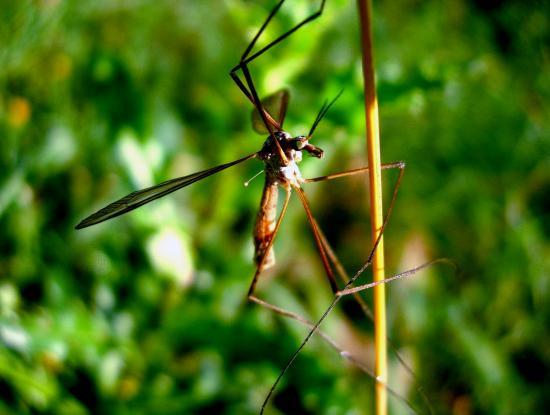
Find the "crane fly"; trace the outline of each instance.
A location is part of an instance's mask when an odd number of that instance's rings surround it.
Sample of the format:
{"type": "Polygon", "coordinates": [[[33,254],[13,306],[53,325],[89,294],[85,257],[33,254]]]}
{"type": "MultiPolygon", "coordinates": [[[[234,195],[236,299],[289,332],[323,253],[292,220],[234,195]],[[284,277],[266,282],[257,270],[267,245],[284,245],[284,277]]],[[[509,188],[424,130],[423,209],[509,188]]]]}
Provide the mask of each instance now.
{"type": "MultiPolygon", "coordinates": [[[[182,177],[169,180],[161,183],[132,193],[108,205],[84,219],[75,228],[82,229],[108,220],[129,212],[141,206],[238,164],[254,158],[261,160],[264,164],[265,180],[259,209],[254,228],[255,262],[260,272],[273,266],[275,262],[272,243],[280,221],[276,221],[276,216],[279,186],[285,189],[288,195],[282,210],[281,217],[286,210],[291,187],[301,192],[301,184],[306,181],[301,175],[298,165],[304,152],[318,158],[323,158],[323,151],[309,142],[318,123],[338,97],[323,106],[307,136],[301,135],[294,137],[282,129],[289,99],[288,90],[281,90],[262,101],[263,111],[270,121],[270,125],[275,129],[273,135],[268,135],[261,149],[256,152],[233,161],[182,177]],[[275,106],[278,110],[272,114],[266,110],[275,106]]],[[[254,112],[252,118],[254,129],[262,134],[266,130],[260,121],[261,117],[258,112],[254,112]]],[[[252,295],[255,281],[250,290],[252,295]]]]}
{"type": "MultiPolygon", "coordinates": [[[[286,0],[279,0],[243,53],[239,62],[230,72],[230,76],[253,106],[252,123],[254,130],[267,136],[260,150],[233,161],[158,184],[132,193],[110,204],[89,216],[76,225],[76,229],[82,229],[116,217],[229,168],[252,159],[258,159],[264,163],[265,182],[253,231],[255,272],[248,291],[248,299],[281,315],[295,319],[310,328],[308,335],[290,359],[271,388],[261,408],[262,413],[277,384],[313,334],[317,333],[342,355],[373,377],[372,373],[318,329],[322,322],[343,296],[354,295],[367,316],[372,319],[372,314],[358,293],[375,285],[411,275],[434,262],[442,262],[437,260],[378,282],[352,287],[352,285],[370,264],[394,204],[405,166],[404,162],[384,163],[381,169],[399,169],[399,175],[394,186],[393,195],[380,234],[371,251],[368,259],[353,277],[349,278],[314,218],[302,184],[317,182],[366,173],[370,168],[364,167],[313,178],[303,178],[298,165],[304,154],[321,159],[324,151],[310,142],[319,124],[340,95],[322,105],[308,133],[294,136],[283,129],[289,101],[288,90],[281,90],[260,101],[248,65],[253,61],[308,23],[321,16],[327,0],[321,0],[318,10],[256,52],[252,53],[257,41],[286,0]],[[262,272],[275,264],[274,241],[288,206],[292,191],[296,192],[304,208],[329,285],[335,296],[333,301],[319,320],[314,324],[300,316],[256,297],[255,290],[258,279],[262,272]],[[277,218],[277,211],[279,188],[284,189],[285,197],[277,218]],[[343,289],[338,287],[333,269],[344,282],[343,289]],[[244,81],[239,75],[239,71],[244,77],[244,81]]],[[[396,395],[412,409],[409,403],[385,384],[389,392],[396,395]]],[[[394,350],[401,363],[409,373],[414,374],[394,350]]]]}

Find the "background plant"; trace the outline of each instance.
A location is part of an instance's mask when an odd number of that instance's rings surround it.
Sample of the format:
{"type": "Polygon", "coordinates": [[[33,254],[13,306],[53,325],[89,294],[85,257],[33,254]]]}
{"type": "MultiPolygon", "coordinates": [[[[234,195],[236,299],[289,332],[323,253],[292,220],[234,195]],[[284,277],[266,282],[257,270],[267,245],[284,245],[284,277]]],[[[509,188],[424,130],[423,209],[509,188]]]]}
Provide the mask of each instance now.
{"type": "MultiPolygon", "coordinates": [[[[257,179],[246,189],[241,184],[262,168],[253,161],[108,224],[77,232],[72,227],[85,215],[131,190],[233,159],[256,150],[263,140],[250,128],[250,106],[226,75],[271,3],[208,0],[147,2],[0,1],[0,386],[3,413],[255,413],[277,372],[303,336],[303,329],[243,303],[252,272],[250,234],[263,180],[257,179]]],[[[463,268],[458,277],[435,270],[389,287],[390,329],[397,347],[409,358],[437,413],[542,413],[548,404],[548,262],[549,208],[549,20],[544,4],[505,1],[492,8],[480,2],[459,0],[444,4],[435,1],[374,3],[374,28],[384,161],[407,160],[408,169],[386,236],[388,270],[399,271],[434,257],[453,257],[463,268]]],[[[286,124],[291,132],[306,132],[323,100],[346,88],[317,131],[316,143],[327,152],[324,161],[305,160],[302,168],[307,177],[365,164],[360,62],[355,2],[331,0],[322,18],[251,67],[263,94],[290,85],[293,95],[286,124]]],[[[273,403],[280,413],[369,413],[371,381],[353,370],[321,343],[313,342],[297,362],[273,403]]],[[[331,298],[303,214],[294,202],[277,246],[278,269],[261,287],[264,297],[315,317],[331,298]]],[[[369,239],[364,181],[352,179],[310,186],[307,190],[320,223],[350,271],[362,264],[369,239]]],[[[327,329],[350,349],[368,349],[371,329],[349,302],[328,322],[327,329]]],[[[270,33],[287,28],[307,13],[307,1],[286,6],[270,33]]],[[[394,363],[391,385],[418,400],[410,381],[394,363]]]]}

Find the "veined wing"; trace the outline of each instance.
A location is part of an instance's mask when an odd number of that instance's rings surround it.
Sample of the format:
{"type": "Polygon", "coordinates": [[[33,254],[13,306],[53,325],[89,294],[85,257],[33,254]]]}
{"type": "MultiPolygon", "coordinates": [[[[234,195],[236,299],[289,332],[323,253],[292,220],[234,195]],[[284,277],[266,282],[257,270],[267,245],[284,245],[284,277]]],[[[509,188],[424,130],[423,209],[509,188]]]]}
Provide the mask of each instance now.
{"type": "Polygon", "coordinates": [[[145,189],[133,192],[119,200],[112,203],[81,221],[75,228],[80,229],[105,221],[133,210],[143,205],[189,185],[230,167],[250,159],[256,157],[258,153],[254,153],[247,156],[229,163],[224,164],[202,171],[178,178],[172,179],[145,189]]]}
{"type": "MultiPolygon", "coordinates": [[[[263,108],[277,125],[271,123],[277,130],[281,130],[283,125],[287,109],[289,98],[289,93],[288,89],[282,89],[268,96],[261,101],[262,108],[263,108]]],[[[255,131],[261,134],[270,134],[264,123],[258,110],[254,109],[252,113],[252,124],[255,131]]],[[[268,118],[268,122],[270,122],[269,117],[268,118]]]]}

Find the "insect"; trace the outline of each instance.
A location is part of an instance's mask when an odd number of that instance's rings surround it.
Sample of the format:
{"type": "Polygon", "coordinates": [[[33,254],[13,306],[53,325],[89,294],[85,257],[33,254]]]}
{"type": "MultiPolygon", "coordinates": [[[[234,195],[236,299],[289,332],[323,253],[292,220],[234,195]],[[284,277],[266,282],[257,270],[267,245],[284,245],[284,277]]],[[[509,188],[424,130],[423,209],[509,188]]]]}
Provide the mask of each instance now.
{"type": "MultiPolygon", "coordinates": [[[[367,167],[311,178],[303,178],[298,165],[304,154],[321,159],[324,151],[310,142],[318,126],[340,94],[323,104],[307,134],[294,136],[283,129],[289,98],[288,91],[282,90],[260,100],[248,66],[253,61],[308,23],[321,16],[327,0],[321,0],[318,10],[256,52],[252,52],[259,38],[285,1],[280,0],[270,13],[242,55],[240,61],[230,72],[230,76],[253,106],[253,125],[256,131],[268,135],[263,144],[258,151],[233,161],[181,177],[169,180],[145,189],[133,192],[97,211],[80,222],[75,229],[82,229],[116,217],[229,168],[252,159],[258,159],[264,163],[265,182],[254,227],[254,253],[255,271],[248,292],[248,299],[281,314],[306,323],[312,328],[303,345],[320,326],[322,318],[315,326],[296,315],[258,298],[255,294],[256,286],[261,273],[275,264],[274,242],[287,209],[292,192],[297,194],[305,211],[328,283],[335,296],[335,300],[325,315],[335,306],[339,298],[369,287],[359,287],[352,289],[348,284],[340,292],[333,268],[342,276],[341,267],[313,216],[308,200],[302,186],[307,183],[317,182],[366,173],[367,167]],[[278,193],[281,188],[284,192],[284,200],[277,218],[278,193]]],[[[394,197],[404,170],[404,162],[383,164],[382,169],[399,169],[399,175],[394,192],[394,197]]],[[[298,350],[280,376],[282,376],[300,350],[298,350]]],[[[353,280],[370,264],[371,257],[353,280]]]]}
{"type": "Polygon", "coordinates": [[[75,229],[85,228],[129,212],[137,208],[226,169],[251,159],[259,159],[264,163],[265,183],[254,228],[254,258],[256,270],[247,295],[252,300],[259,300],[253,295],[260,273],[274,265],[275,259],[273,243],[287,209],[291,194],[293,190],[298,194],[307,215],[324,268],[332,291],[337,293],[338,287],[323,244],[318,227],[314,219],[306,196],[302,188],[302,184],[366,172],[366,168],[309,179],[302,178],[298,165],[304,153],[317,158],[323,158],[324,151],[310,142],[316,129],[321,121],[340,94],[329,102],[325,102],[319,111],[307,135],[294,136],[283,129],[289,98],[288,90],[281,90],[261,101],[249,71],[248,64],[304,25],[322,14],[326,0],[322,0],[319,10],[254,54],[250,54],[258,39],[284,2],[283,0],[275,6],[258,32],[244,52],[239,63],[231,70],[230,75],[237,85],[254,106],[253,125],[257,132],[269,134],[260,150],[233,161],[182,177],[169,180],[145,189],[133,192],[97,211],[80,222],[75,229]],[[280,213],[277,219],[277,206],[279,187],[285,191],[285,196],[280,213]],[[244,74],[244,83],[238,75],[239,69],[244,74]]]}
{"type": "MultiPolygon", "coordinates": [[[[283,129],[289,98],[288,90],[281,90],[261,101],[249,71],[248,64],[304,25],[321,15],[327,0],[322,0],[319,10],[254,54],[250,54],[258,39],[284,2],[281,0],[270,13],[264,23],[243,54],[239,63],[230,71],[230,75],[237,85],[254,106],[252,121],[255,131],[268,135],[260,150],[233,161],[182,177],[169,180],[145,189],[133,192],[97,211],[80,222],[75,229],[85,228],[119,216],[228,168],[252,159],[259,159],[264,163],[265,183],[254,228],[254,258],[256,269],[248,293],[249,300],[265,304],[254,295],[256,284],[261,273],[274,265],[275,259],[273,243],[285,214],[293,190],[298,194],[307,215],[329,284],[334,294],[339,290],[324,245],[321,240],[319,228],[313,217],[307,198],[302,188],[305,183],[332,179],[366,172],[369,168],[364,168],[310,179],[302,178],[298,164],[305,153],[317,158],[323,158],[323,150],[310,143],[316,128],[340,94],[331,101],[323,103],[307,135],[294,136],[283,129]],[[285,196],[280,213],[277,219],[277,207],[279,188],[285,190],[285,196]],[[244,83],[238,75],[239,69],[244,74],[244,83]]],[[[400,163],[385,166],[385,168],[397,167],[402,168],[400,163]]]]}

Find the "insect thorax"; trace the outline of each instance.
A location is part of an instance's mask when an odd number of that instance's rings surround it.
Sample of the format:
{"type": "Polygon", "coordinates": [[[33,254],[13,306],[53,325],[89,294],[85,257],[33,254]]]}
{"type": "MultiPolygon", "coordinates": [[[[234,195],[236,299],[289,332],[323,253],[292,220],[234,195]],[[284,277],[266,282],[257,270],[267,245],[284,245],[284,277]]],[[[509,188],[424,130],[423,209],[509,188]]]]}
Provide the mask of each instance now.
{"type": "Polygon", "coordinates": [[[282,185],[289,185],[298,186],[303,180],[297,163],[302,160],[302,150],[306,151],[312,155],[319,158],[324,154],[322,150],[308,143],[308,138],[304,136],[293,137],[288,133],[284,131],[276,131],[273,136],[278,142],[287,159],[287,164],[282,159],[278,148],[271,135],[268,136],[262,148],[259,153],[259,158],[264,161],[266,174],[270,178],[275,182],[282,185]]]}

